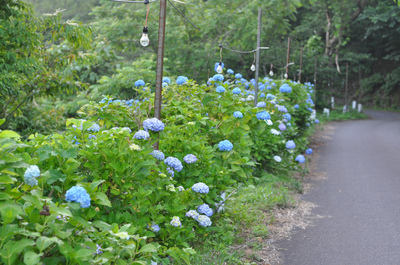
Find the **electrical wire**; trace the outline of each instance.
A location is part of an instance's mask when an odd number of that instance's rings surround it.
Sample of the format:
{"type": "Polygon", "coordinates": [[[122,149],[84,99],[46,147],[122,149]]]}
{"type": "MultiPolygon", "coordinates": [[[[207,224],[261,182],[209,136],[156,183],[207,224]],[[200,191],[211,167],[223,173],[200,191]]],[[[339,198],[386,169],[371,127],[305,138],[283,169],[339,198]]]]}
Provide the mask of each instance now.
{"type": "MultiPolygon", "coordinates": [[[[199,28],[189,19],[169,0],[168,1],[175,10],[183,17],[195,28],[206,37],[213,43],[217,45],[222,49],[220,50],[224,49],[232,52],[246,54],[253,53],[257,51],[259,49],[261,49],[261,47],[253,50],[247,51],[243,51],[232,49],[222,45],[223,44],[219,44],[210,37],[199,28]]],[[[108,1],[127,3],[137,3],[146,4],[159,1],[160,0],[142,1],[138,1],[118,0],[110,0],[108,1]]],[[[147,17],[148,13],[146,16],[146,25],[147,23],[147,17]]]]}
{"type": "Polygon", "coordinates": [[[145,27],[147,27],[147,23],[148,19],[149,9],[150,5],[149,4],[145,4],[147,5],[147,10],[145,23],[145,27]]]}
{"type": "Polygon", "coordinates": [[[220,44],[219,44],[216,42],[210,37],[202,31],[191,21],[169,0],[168,1],[175,10],[183,17],[195,28],[211,41],[213,43],[219,45],[221,49],[225,49],[231,51],[231,52],[240,53],[244,53],[242,54],[248,53],[252,53],[256,51],[257,51],[257,49],[249,51],[241,51],[233,49],[231,49],[220,44]]]}
{"type": "MultiPolygon", "coordinates": [[[[111,1],[116,2],[131,3],[138,3],[145,4],[145,1],[136,1],[120,0],[108,0],[111,1]]],[[[153,1],[149,1],[148,3],[156,2],[160,0],[151,0],[153,1]]]]}

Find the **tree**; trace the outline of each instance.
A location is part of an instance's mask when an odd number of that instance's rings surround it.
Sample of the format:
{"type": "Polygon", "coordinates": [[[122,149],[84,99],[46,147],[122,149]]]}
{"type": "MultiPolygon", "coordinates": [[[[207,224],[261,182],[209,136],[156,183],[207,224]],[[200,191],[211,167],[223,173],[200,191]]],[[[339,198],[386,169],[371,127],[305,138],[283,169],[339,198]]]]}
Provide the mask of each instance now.
{"type": "Polygon", "coordinates": [[[65,66],[76,60],[84,60],[84,55],[79,51],[81,47],[88,48],[91,41],[91,30],[89,26],[85,26],[72,20],[63,22],[59,11],[49,15],[45,18],[36,18],[31,5],[21,1],[3,0],[0,10],[0,33],[2,37],[0,43],[0,118],[8,119],[13,116],[23,115],[19,111],[21,106],[35,97],[41,95],[50,95],[58,91],[79,89],[82,84],[75,79],[73,73],[64,72],[65,66]]]}

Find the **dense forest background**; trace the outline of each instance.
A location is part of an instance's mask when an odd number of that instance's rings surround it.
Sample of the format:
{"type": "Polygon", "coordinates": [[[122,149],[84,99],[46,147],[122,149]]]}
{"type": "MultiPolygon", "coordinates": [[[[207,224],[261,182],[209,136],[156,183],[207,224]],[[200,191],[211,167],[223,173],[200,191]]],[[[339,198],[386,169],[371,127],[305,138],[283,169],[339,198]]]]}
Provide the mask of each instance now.
{"type": "MultiPolygon", "coordinates": [[[[316,106],[318,110],[330,106],[330,98],[334,96],[337,106],[355,100],[368,107],[383,108],[398,108],[400,101],[400,8],[397,1],[389,0],[376,1],[364,0],[285,0],[257,1],[228,0],[223,2],[202,0],[185,0],[181,3],[173,1],[168,2],[165,47],[164,75],[173,78],[182,75],[203,84],[211,76],[215,74],[214,65],[221,58],[218,43],[235,50],[246,51],[256,49],[258,8],[262,8],[261,46],[268,46],[270,50],[262,50],[260,54],[260,77],[267,76],[273,64],[274,78],[282,78],[285,70],[288,38],[291,37],[290,58],[289,78],[298,82],[301,45],[304,49],[301,81],[316,83],[316,106]],[[175,7],[202,31],[198,30],[176,11],[175,7]],[[346,65],[348,65],[348,91],[346,96],[346,65]]],[[[6,122],[1,128],[11,128],[25,135],[36,132],[43,133],[63,129],[66,118],[76,116],[80,107],[91,100],[98,100],[107,95],[122,99],[134,98],[132,86],[136,80],[143,79],[150,87],[154,87],[156,62],[159,2],[151,2],[148,20],[150,46],[142,47],[139,43],[146,17],[147,6],[143,4],[120,3],[102,0],[0,0],[0,118],[5,118],[6,122]]],[[[250,68],[254,58],[252,53],[238,53],[223,49],[222,56],[225,67],[241,73],[248,80],[255,77],[250,68]]]]}

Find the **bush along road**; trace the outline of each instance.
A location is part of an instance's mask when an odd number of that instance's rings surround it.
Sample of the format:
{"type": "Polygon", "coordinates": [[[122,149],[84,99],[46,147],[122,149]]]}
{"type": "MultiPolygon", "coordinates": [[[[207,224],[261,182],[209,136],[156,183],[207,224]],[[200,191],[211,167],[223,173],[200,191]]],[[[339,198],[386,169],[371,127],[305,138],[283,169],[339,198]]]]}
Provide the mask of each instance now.
{"type": "Polygon", "coordinates": [[[309,129],[319,120],[311,118],[313,85],[283,80],[274,80],[268,77],[259,80],[259,103],[254,107],[254,80],[247,81],[242,75],[229,69],[226,75],[216,74],[202,86],[181,75],[174,80],[164,77],[162,115],[161,120],[153,118],[154,94],[142,79],[132,85],[136,98],[128,100],[106,97],[99,102],[92,102],[79,109],[80,119],[68,119],[66,131],[49,135],[34,134],[24,143],[14,131],[0,131],[0,212],[1,216],[0,237],[0,256],[3,264],[146,264],[157,262],[170,265],[171,261],[190,263],[190,255],[194,254],[193,243],[205,235],[222,233],[214,223],[219,217],[218,208],[223,198],[222,194],[232,192],[240,185],[255,183],[266,171],[281,173],[302,170],[301,165],[306,161],[309,129]],[[152,149],[158,140],[160,150],[152,149]]]}

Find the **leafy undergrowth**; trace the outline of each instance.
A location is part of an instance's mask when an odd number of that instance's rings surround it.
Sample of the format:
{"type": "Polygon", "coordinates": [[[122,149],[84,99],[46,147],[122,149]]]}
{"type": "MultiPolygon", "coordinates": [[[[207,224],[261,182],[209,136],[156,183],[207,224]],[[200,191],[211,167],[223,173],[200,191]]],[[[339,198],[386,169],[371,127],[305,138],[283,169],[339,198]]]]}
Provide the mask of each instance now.
{"type": "Polygon", "coordinates": [[[200,235],[193,246],[196,250],[197,254],[193,256],[191,260],[193,264],[256,264],[259,259],[255,254],[246,253],[243,246],[248,249],[259,250],[263,247],[263,240],[268,238],[269,234],[269,226],[273,224],[274,220],[273,209],[292,207],[296,204],[292,193],[302,193],[302,186],[300,181],[293,177],[277,176],[265,173],[255,183],[239,188],[236,192],[232,190],[230,194],[235,192],[232,196],[227,199],[224,211],[216,222],[215,230],[212,233],[200,235]]]}
{"type": "Polygon", "coordinates": [[[348,120],[367,119],[369,118],[366,114],[362,112],[352,111],[343,113],[341,110],[333,110],[330,112],[330,116],[322,115],[318,116],[319,120],[324,122],[333,121],[348,120]]]}

